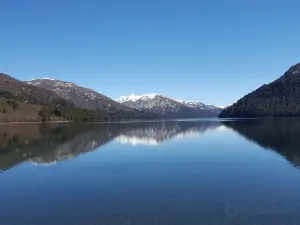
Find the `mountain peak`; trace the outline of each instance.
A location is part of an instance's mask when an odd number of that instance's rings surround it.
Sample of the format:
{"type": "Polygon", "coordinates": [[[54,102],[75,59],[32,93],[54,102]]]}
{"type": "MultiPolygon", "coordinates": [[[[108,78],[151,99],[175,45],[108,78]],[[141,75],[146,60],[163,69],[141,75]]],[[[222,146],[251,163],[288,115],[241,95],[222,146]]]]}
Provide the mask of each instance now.
{"type": "Polygon", "coordinates": [[[41,78],[37,78],[26,81],[28,82],[41,80],[49,80],[54,81],[57,79],[52,78],[45,77],[41,78]]]}
{"type": "Polygon", "coordinates": [[[204,106],[204,103],[198,100],[184,100],[176,99],[174,100],[183,104],[198,104],[196,105],[200,104],[203,104],[204,106]]]}
{"type": "Polygon", "coordinates": [[[0,73],[0,78],[3,80],[17,81],[17,80],[9,75],[4,73],[0,73]]]}
{"type": "Polygon", "coordinates": [[[121,103],[129,101],[133,101],[133,102],[137,101],[141,99],[149,99],[149,100],[153,99],[157,96],[161,96],[160,95],[155,93],[152,93],[148,94],[138,95],[132,94],[128,96],[121,96],[120,98],[116,99],[116,101],[121,103]]]}
{"type": "Polygon", "coordinates": [[[300,67],[300,63],[299,63],[292,66],[280,77],[274,81],[268,84],[262,86],[241,98],[235,103],[229,107],[224,109],[219,116],[222,117],[236,117],[240,118],[247,117],[300,117],[300,110],[298,106],[300,105],[300,90],[299,85],[300,67]]]}
{"type": "Polygon", "coordinates": [[[206,105],[199,101],[188,101],[176,100],[159,94],[151,93],[152,94],[136,95],[132,94],[128,96],[123,96],[116,100],[121,103],[135,109],[149,112],[154,113],[158,115],[173,117],[193,117],[210,116],[214,116],[219,114],[221,110],[220,108],[210,105],[206,105]]]}
{"type": "Polygon", "coordinates": [[[300,74],[300,63],[298,63],[290,67],[291,68],[287,71],[290,73],[295,74],[300,74]]]}
{"type": "Polygon", "coordinates": [[[56,86],[69,87],[73,87],[77,86],[76,84],[72,82],[68,82],[59,80],[52,78],[46,77],[42,77],[44,78],[39,78],[33,79],[26,81],[26,83],[36,86],[38,86],[44,83],[48,83],[53,84],[56,86]]]}
{"type": "Polygon", "coordinates": [[[82,87],[72,82],[58,80],[53,78],[43,77],[45,78],[39,78],[30,80],[25,82],[33,86],[34,86],[43,88],[54,92],[61,97],[68,100],[72,100],[78,108],[85,108],[93,110],[101,109],[107,111],[116,109],[117,110],[123,110],[133,112],[135,111],[114,101],[108,97],[88,88],[82,87]]]}

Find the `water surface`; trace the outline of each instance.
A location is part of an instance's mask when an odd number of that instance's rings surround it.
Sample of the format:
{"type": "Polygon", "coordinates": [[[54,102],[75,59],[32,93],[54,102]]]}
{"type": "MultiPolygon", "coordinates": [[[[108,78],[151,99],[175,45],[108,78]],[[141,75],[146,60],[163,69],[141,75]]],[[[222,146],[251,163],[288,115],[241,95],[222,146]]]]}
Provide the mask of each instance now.
{"type": "Polygon", "coordinates": [[[76,224],[131,225],[156,224],[188,225],[199,224],[299,224],[300,218],[300,119],[268,119],[266,120],[197,120],[158,122],[143,122],[112,124],[92,124],[4,125],[0,127],[0,197],[1,201],[0,224],[46,225],[76,224]]]}

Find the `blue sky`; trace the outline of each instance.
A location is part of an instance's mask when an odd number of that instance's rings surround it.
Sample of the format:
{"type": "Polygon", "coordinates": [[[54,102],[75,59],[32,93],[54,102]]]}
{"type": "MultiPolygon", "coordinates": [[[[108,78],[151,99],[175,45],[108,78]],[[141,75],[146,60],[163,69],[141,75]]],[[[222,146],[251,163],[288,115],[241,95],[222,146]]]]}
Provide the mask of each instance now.
{"type": "Polygon", "coordinates": [[[254,89],[277,78],[293,64],[300,62],[299,51],[300,31],[299,27],[300,17],[300,0],[273,1],[215,0],[208,1],[194,0],[108,0],[104,1],[98,0],[55,0],[49,1],[29,0],[0,1],[1,16],[0,23],[0,70],[19,79],[24,80],[40,77],[50,77],[74,82],[94,89],[113,98],[133,93],[140,94],[154,92],[177,98],[188,100],[198,100],[217,105],[229,105],[254,89]]]}

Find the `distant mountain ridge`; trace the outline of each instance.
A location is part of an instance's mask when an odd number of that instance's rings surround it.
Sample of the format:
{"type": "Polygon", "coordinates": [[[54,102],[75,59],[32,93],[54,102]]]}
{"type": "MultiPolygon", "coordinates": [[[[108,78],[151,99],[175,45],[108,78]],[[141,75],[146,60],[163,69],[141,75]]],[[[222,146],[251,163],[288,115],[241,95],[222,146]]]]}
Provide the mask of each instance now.
{"type": "Polygon", "coordinates": [[[197,109],[207,110],[212,112],[218,114],[222,111],[222,108],[217,106],[211,105],[207,105],[199,101],[193,100],[194,101],[190,101],[176,100],[179,102],[193,108],[199,108],[197,109]]]}
{"type": "Polygon", "coordinates": [[[120,98],[116,99],[116,101],[121,103],[125,103],[129,101],[131,101],[135,102],[139,100],[151,100],[155,98],[155,97],[159,95],[160,94],[153,93],[149,93],[151,94],[137,95],[132,94],[128,96],[121,96],[120,98]]]}
{"type": "Polygon", "coordinates": [[[283,76],[272,82],[268,84],[262,86],[256,90],[248,94],[239,100],[231,106],[224,109],[219,116],[222,117],[292,117],[300,117],[300,63],[299,63],[289,68],[289,70],[285,72],[283,76]]]}
{"type": "Polygon", "coordinates": [[[223,110],[218,107],[210,105],[206,105],[199,101],[185,101],[173,99],[159,94],[151,93],[152,94],[136,95],[122,96],[115,100],[128,106],[136,109],[141,110],[152,112],[164,117],[206,117],[217,116],[223,110]]]}

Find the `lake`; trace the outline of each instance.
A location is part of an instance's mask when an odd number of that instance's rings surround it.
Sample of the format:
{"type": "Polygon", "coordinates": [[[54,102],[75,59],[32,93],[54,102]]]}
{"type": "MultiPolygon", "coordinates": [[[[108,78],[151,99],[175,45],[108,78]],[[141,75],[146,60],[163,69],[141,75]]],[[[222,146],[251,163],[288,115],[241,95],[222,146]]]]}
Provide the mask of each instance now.
{"type": "Polygon", "coordinates": [[[205,119],[193,120],[146,122],[99,124],[36,124],[0,125],[0,224],[9,225],[74,225],[78,224],[91,225],[198,225],[206,224],[213,225],[236,224],[258,225],[263,224],[284,224],[289,225],[300,224],[300,119],[266,119],[230,120],[205,119]]]}

